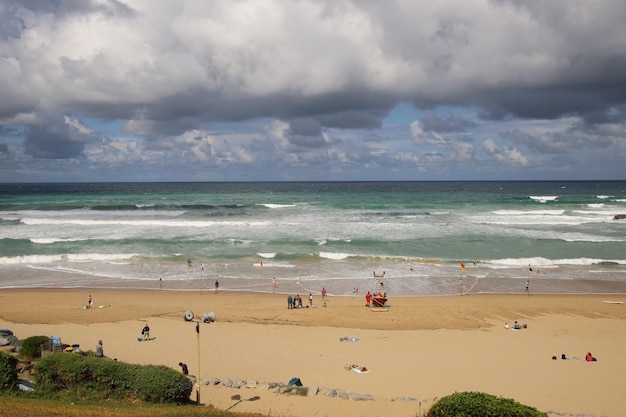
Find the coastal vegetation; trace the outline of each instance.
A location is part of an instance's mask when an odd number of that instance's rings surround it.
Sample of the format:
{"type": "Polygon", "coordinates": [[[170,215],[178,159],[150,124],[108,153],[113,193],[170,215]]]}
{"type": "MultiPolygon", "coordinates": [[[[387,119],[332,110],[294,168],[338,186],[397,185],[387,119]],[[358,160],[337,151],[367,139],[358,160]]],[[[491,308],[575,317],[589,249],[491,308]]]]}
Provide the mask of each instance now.
{"type": "Polygon", "coordinates": [[[538,411],[534,408],[523,405],[511,399],[503,398],[480,392],[460,392],[442,398],[433,405],[426,416],[429,417],[549,417],[546,413],[538,411]]]}
{"type": "Polygon", "coordinates": [[[88,396],[93,399],[109,399],[158,403],[169,403],[182,404],[188,402],[193,386],[191,380],[184,375],[168,367],[160,365],[133,365],[121,362],[96,357],[92,352],[82,353],[73,354],[55,353],[47,355],[40,360],[35,367],[35,380],[39,392],[45,395],[78,398],[88,396]]]}

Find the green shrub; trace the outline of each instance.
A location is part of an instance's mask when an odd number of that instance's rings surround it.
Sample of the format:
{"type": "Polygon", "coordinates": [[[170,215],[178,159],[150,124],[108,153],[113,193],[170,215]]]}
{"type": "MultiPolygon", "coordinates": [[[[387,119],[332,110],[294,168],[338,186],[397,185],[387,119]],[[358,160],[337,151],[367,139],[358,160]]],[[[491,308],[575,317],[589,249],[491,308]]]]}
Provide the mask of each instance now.
{"type": "Polygon", "coordinates": [[[0,352],[0,390],[4,390],[11,389],[14,385],[17,380],[17,373],[16,366],[18,362],[16,358],[9,354],[4,352],[0,352]]]}
{"type": "Polygon", "coordinates": [[[72,353],[65,353],[61,352],[45,356],[35,367],[35,379],[39,390],[42,395],[63,392],[65,396],[73,395],[80,398],[99,399],[120,399],[133,400],[137,398],[146,401],[157,403],[183,403],[188,401],[193,387],[191,381],[182,374],[170,368],[163,366],[145,366],[133,365],[96,357],[92,354],[72,353]]]}
{"type": "Polygon", "coordinates": [[[489,394],[476,392],[463,392],[461,393],[456,393],[441,399],[433,405],[427,414],[427,417],[548,417],[547,414],[539,411],[534,408],[523,405],[511,399],[500,398],[489,394]]]}
{"type": "Polygon", "coordinates": [[[188,401],[193,387],[192,382],[184,375],[168,367],[149,365],[140,368],[137,377],[137,393],[140,399],[156,403],[184,403],[188,401]]]}
{"type": "Polygon", "coordinates": [[[97,357],[87,354],[61,352],[45,356],[35,367],[35,378],[40,391],[48,393],[69,390],[81,395],[88,395],[95,398],[116,398],[120,399],[134,397],[134,382],[136,378],[136,367],[126,364],[97,357]]]}
{"type": "Polygon", "coordinates": [[[21,347],[20,354],[31,359],[41,357],[41,345],[52,342],[50,338],[46,336],[33,336],[26,339],[21,342],[21,347]]]}

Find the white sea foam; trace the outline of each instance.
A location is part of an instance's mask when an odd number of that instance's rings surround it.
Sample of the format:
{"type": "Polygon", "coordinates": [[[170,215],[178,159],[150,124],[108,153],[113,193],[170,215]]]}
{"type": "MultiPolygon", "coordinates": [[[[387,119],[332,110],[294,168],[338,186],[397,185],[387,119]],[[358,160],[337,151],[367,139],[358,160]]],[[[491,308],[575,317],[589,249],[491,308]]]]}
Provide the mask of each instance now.
{"type": "Polygon", "coordinates": [[[355,256],[350,254],[344,253],[339,253],[323,252],[319,252],[319,257],[321,258],[339,260],[345,259],[353,256],[355,256]]]}
{"type": "Polygon", "coordinates": [[[286,208],[290,207],[294,207],[297,205],[295,204],[274,204],[266,203],[262,203],[257,205],[263,206],[267,208],[274,209],[286,208]]]}
{"type": "Polygon", "coordinates": [[[136,254],[124,254],[120,253],[116,254],[92,253],[78,253],[76,254],[42,255],[12,256],[6,256],[0,257],[0,264],[37,264],[57,262],[81,262],[104,261],[129,260],[139,255],[136,254]]]}
{"type": "Polygon", "coordinates": [[[234,226],[257,227],[267,226],[272,223],[268,221],[204,221],[182,220],[132,220],[110,219],[106,220],[84,219],[62,219],[40,218],[24,218],[20,221],[27,225],[68,225],[91,226],[112,226],[165,227],[183,227],[196,228],[218,226],[234,226]]]}
{"type": "Polygon", "coordinates": [[[541,203],[545,203],[549,201],[556,201],[558,198],[558,196],[529,196],[529,198],[533,200],[541,203]]]}
{"type": "Polygon", "coordinates": [[[258,268],[261,270],[264,268],[292,268],[296,266],[294,265],[289,263],[283,262],[274,262],[276,261],[269,262],[263,261],[261,266],[261,262],[255,263],[253,263],[253,266],[258,268]]]}
{"type": "Polygon", "coordinates": [[[491,212],[497,215],[508,216],[514,215],[519,216],[530,215],[535,216],[539,216],[543,215],[550,216],[558,215],[562,215],[566,212],[563,210],[556,209],[554,210],[495,210],[491,212]]]}
{"type": "Polygon", "coordinates": [[[495,259],[485,261],[486,266],[492,265],[498,267],[525,267],[538,268],[536,267],[547,268],[556,268],[567,265],[574,266],[585,266],[606,263],[626,264],[626,260],[601,259],[599,258],[574,258],[552,259],[554,260],[538,257],[532,258],[517,258],[495,259]]]}
{"type": "Polygon", "coordinates": [[[600,199],[608,199],[614,197],[611,195],[597,195],[597,198],[600,199]]]}
{"type": "Polygon", "coordinates": [[[52,244],[58,242],[75,242],[82,241],[85,239],[75,238],[71,238],[67,239],[61,238],[32,238],[29,240],[33,243],[38,244],[52,244]]]}
{"type": "Polygon", "coordinates": [[[276,253],[257,253],[257,255],[266,259],[270,259],[275,257],[276,255],[276,253]]]}

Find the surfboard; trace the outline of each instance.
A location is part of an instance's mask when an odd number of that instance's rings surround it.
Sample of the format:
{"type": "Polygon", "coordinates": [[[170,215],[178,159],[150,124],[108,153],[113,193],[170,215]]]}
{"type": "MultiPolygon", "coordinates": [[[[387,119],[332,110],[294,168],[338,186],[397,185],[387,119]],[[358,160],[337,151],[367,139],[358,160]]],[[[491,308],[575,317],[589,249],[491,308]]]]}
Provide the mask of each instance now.
{"type": "Polygon", "coordinates": [[[625,302],[621,301],[617,301],[603,300],[604,303],[613,304],[622,304],[625,302]]]}
{"type": "Polygon", "coordinates": [[[101,308],[100,309],[109,307],[109,305],[101,305],[97,308],[101,308]]]}

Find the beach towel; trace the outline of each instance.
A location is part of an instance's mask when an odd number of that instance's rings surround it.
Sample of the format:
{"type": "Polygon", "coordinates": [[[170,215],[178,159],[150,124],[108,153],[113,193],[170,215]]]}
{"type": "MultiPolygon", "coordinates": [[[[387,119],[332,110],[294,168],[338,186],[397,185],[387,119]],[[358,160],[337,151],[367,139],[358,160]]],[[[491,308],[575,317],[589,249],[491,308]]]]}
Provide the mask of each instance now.
{"type": "Polygon", "coordinates": [[[352,370],[360,374],[369,373],[370,371],[369,369],[364,366],[346,364],[345,366],[344,364],[344,369],[348,370],[352,370]]]}
{"type": "Polygon", "coordinates": [[[359,338],[351,337],[342,337],[341,336],[340,341],[345,341],[355,342],[359,341],[359,338]]]}

